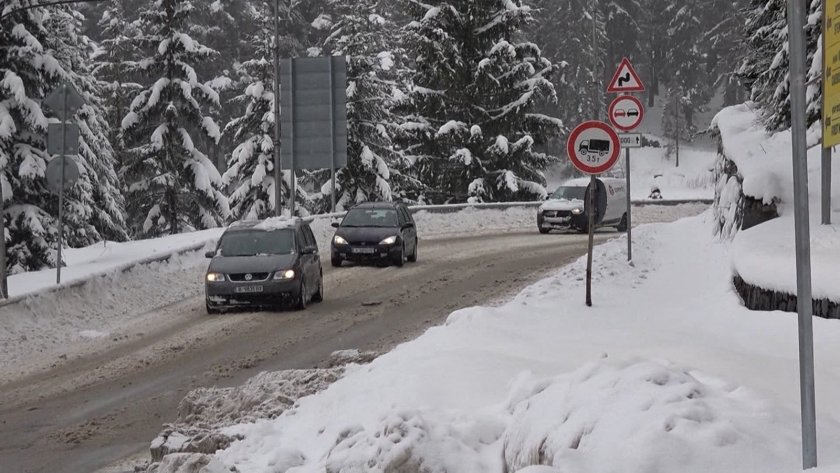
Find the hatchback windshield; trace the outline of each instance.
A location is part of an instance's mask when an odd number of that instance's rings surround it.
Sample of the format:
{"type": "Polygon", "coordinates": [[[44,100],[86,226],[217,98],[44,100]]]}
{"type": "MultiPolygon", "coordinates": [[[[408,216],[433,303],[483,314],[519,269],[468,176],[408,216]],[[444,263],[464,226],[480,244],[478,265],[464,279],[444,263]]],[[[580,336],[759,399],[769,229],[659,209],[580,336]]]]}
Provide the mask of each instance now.
{"type": "Polygon", "coordinates": [[[581,200],[585,198],[586,187],[577,187],[561,186],[551,195],[551,199],[581,200]]]}
{"type": "Polygon", "coordinates": [[[393,209],[350,209],[342,223],[343,227],[398,227],[398,219],[397,212],[393,209]]]}
{"type": "Polygon", "coordinates": [[[251,256],[265,254],[289,254],[294,253],[294,233],[290,228],[270,231],[237,231],[226,233],[221,240],[220,248],[222,256],[251,256]]]}

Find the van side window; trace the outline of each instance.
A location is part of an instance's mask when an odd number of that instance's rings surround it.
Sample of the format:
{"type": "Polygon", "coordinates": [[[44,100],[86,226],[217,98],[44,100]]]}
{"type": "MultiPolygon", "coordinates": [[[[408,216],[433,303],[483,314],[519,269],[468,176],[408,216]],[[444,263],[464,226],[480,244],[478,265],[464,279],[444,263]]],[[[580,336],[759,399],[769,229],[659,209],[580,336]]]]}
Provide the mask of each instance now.
{"type": "Polygon", "coordinates": [[[317,249],[317,242],[312,231],[310,226],[306,224],[305,223],[302,227],[304,230],[305,236],[307,237],[308,241],[307,245],[313,247],[317,249]]]}

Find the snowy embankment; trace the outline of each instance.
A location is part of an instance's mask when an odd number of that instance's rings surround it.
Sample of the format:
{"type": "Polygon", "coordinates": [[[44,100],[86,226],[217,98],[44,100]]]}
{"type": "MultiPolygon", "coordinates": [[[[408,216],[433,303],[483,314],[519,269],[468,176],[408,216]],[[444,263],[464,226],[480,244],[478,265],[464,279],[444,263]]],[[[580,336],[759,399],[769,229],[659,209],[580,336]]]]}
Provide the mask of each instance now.
{"type": "MultiPolygon", "coordinates": [[[[769,135],[758,122],[758,115],[745,104],[725,109],[715,119],[715,125],[720,131],[725,156],[736,164],[743,179],[742,188],[745,195],[768,204],[775,202],[781,217],[737,233],[733,241],[732,262],[733,271],[748,283],[769,290],[796,295],[795,252],[791,136],[789,131],[769,135]]],[[[820,225],[821,170],[819,146],[813,146],[808,153],[808,170],[813,294],[815,298],[840,302],[840,172],[834,168],[832,187],[832,226],[820,225]]],[[[819,137],[819,126],[809,134],[809,143],[816,143],[819,137]]]]}
{"type": "MultiPolygon", "coordinates": [[[[584,307],[584,258],[530,287],[504,306],[467,308],[453,313],[445,323],[367,364],[354,366],[326,390],[302,399],[278,417],[222,428],[222,434],[239,439],[213,456],[188,460],[213,466],[208,471],[225,471],[234,465],[240,473],[289,473],[350,471],[559,473],[570,471],[643,473],[666,472],[793,472],[801,469],[796,318],[782,313],[771,315],[745,310],[731,288],[728,245],[714,242],[709,213],[675,223],[644,226],[634,232],[634,266],[626,263],[623,237],[599,246],[595,253],[594,308],[584,307]]],[[[840,454],[833,447],[840,439],[840,367],[833,360],[840,345],[840,323],[815,319],[818,426],[822,471],[840,472],[840,454]]],[[[165,464],[187,461],[188,457],[174,457],[165,464]]]]}
{"type": "MultiPolygon", "coordinates": [[[[680,156],[680,166],[676,167],[675,156],[668,157],[666,147],[645,147],[631,150],[631,198],[635,201],[644,201],[649,199],[653,187],[659,188],[663,200],[711,200],[714,196],[714,170],[715,152],[690,145],[681,147],[680,156]]],[[[553,191],[566,180],[555,176],[549,176],[548,190],[553,191]]],[[[624,168],[625,158],[623,152],[615,168],[624,168]]],[[[654,140],[665,141],[655,136],[648,136],[654,140]]]]}
{"type": "MultiPolygon", "coordinates": [[[[157,313],[160,309],[204,294],[203,276],[208,263],[200,249],[173,256],[167,261],[136,265],[140,261],[171,254],[206,243],[206,248],[210,249],[223,230],[215,229],[149,240],[123,243],[110,243],[65,251],[68,265],[62,272],[64,281],[86,282],[75,286],[70,282],[56,291],[44,292],[55,283],[55,270],[47,270],[11,276],[9,283],[13,295],[21,296],[18,302],[0,306],[0,345],[5,361],[0,368],[0,382],[23,374],[85,349],[94,348],[105,341],[119,342],[135,332],[147,332],[158,324],[157,313]]],[[[515,208],[507,210],[464,210],[456,213],[438,214],[421,211],[415,216],[421,240],[457,235],[472,235],[535,228],[535,208],[515,208]]],[[[312,227],[321,251],[327,254],[334,230],[329,219],[322,218],[313,220],[312,227]]]]}

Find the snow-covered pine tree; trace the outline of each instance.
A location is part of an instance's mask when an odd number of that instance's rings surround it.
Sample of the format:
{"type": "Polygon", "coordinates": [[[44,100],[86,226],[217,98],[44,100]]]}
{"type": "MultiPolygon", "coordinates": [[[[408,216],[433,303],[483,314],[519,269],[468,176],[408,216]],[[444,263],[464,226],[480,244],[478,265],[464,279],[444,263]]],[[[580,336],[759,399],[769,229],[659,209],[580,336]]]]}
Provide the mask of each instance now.
{"type": "MultiPolygon", "coordinates": [[[[20,11],[5,18],[0,28],[0,57],[0,161],[5,208],[3,215],[7,222],[8,266],[14,272],[38,269],[55,263],[54,247],[57,235],[54,217],[57,213],[57,198],[47,190],[44,172],[50,157],[46,153],[45,139],[49,113],[41,108],[42,99],[62,81],[67,80],[82,93],[88,103],[73,118],[80,128],[79,154],[75,159],[81,171],[81,179],[66,195],[66,242],[74,246],[90,244],[103,238],[124,239],[123,201],[118,190],[117,177],[113,167],[113,152],[106,137],[108,128],[97,96],[99,92],[90,75],[87,56],[90,44],[78,31],[81,18],[65,7],[20,11]]],[[[26,2],[11,0],[0,9],[3,13],[22,7],[26,2]]]]}
{"type": "Polygon", "coordinates": [[[114,0],[114,2],[106,6],[98,23],[100,34],[99,48],[94,55],[94,74],[102,83],[106,113],[106,118],[110,128],[109,139],[116,154],[118,166],[121,166],[125,158],[125,146],[120,125],[134,96],[139,91],[140,85],[131,81],[127,74],[130,70],[129,59],[138,55],[138,42],[135,37],[139,34],[136,23],[130,19],[126,8],[130,0],[114,0]]]}
{"type": "Polygon", "coordinates": [[[714,85],[716,89],[722,88],[724,92],[724,105],[733,105],[742,101],[742,94],[743,88],[736,74],[740,62],[746,53],[746,49],[743,40],[744,10],[747,4],[747,0],[712,0],[707,10],[707,23],[713,26],[706,30],[705,39],[708,49],[708,67],[714,81],[714,85]]]}
{"type": "MultiPolygon", "coordinates": [[[[671,97],[669,103],[679,102],[680,106],[680,126],[686,137],[691,137],[696,131],[694,117],[709,101],[713,94],[713,81],[708,74],[705,45],[698,41],[706,33],[702,18],[705,13],[705,4],[708,0],[685,0],[670,4],[664,15],[670,19],[667,30],[668,38],[665,54],[666,60],[662,75],[667,79],[668,93],[671,97]]],[[[667,113],[662,120],[667,121],[667,113]]]]}
{"type": "Polygon", "coordinates": [[[555,69],[535,44],[525,41],[523,27],[531,18],[531,9],[518,0],[483,0],[474,2],[413,2],[408,6],[413,20],[406,28],[405,44],[417,67],[411,96],[416,115],[402,127],[412,133],[408,149],[415,161],[414,166],[421,180],[442,194],[443,200],[498,201],[539,198],[546,194],[543,170],[556,158],[534,150],[536,146],[563,131],[562,121],[534,111],[540,100],[557,98],[549,77],[555,69]]]}
{"type": "Polygon", "coordinates": [[[633,60],[637,70],[644,73],[645,69],[641,60],[642,56],[642,45],[641,24],[639,20],[643,17],[641,0],[609,0],[600,2],[603,14],[606,39],[605,52],[605,62],[604,81],[610,81],[615,68],[624,56],[633,60]]]}
{"type": "Polygon", "coordinates": [[[552,0],[533,0],[533,4],[536,12],[534,16],[537,20],[530,24],[528,28],[532,33],[535,42],[542,50],[542,55],[558,67],[558,71],[551,76],[558,98],[556,103],[543,105],[552,115],[557,117],[567,124],[573,124],[583,119],[597,119],[601,113],[605,112],[603,77],[612,73],[604,62],[607,40],[604,17],[596,3],[586,0],[572,0],[560,2],[552,0]]]}
{"type": "MultiPolygon", "coordinates": [[[[738,75],[750,92],[750,98],[760,106],[765,126],[770,130],[782,130],[790,127],[790,106],[788,64],[788,42],[785,0],[750,0],[745,28],[748,50],[738,71],[738,75]]],[[[810,78],[816,78],[820,71],[815,62],[821,63],[821,57],[817,56],[819,37],[821,33],[821,9],[819,1],[812,1],[806,29],[807,57],[810,78]]],[[[809,125],[819,119],[819,92],[812,91],[809,95],[808,120],[809,125]]]]}
{"type": "Polygon", "coordinates": [[[192,134],[204,134],[217,144],[221,134],[215,120],[207,113],[220,105],[218,94],[212,87],[199,81],[193,66],[215,52],[194,40],[186,33],[193,7],[188,0],[153,0],[141,11],[139,46],[149,55],[137,61],[138,71],[149,84],[134,99],[122,124],[127,143],[133,147],[124,172],[130,225],[135,235],[149,237],[188,230],[215,227],[229,218],[228,200],[221,190],[222,180],[217,168],[199,148],[192,134]]]}
{"type": "MultiPolygon", "coordinates": [[[[346,167],[336,173],[336,209],[343,209],[360,202],[404,198],[406,188],[411,187],[411,179],[400,172],[408,167],[407,159],[396,148],[393,137],[400,132],[400,119],[395,112],[395,98],[403,95],[400,68],[401,52],[396,49],[396,27],[379,0],[360,0],[348,3],[342,0],[330,0],[328,7],[334,22],[324,18],[323,26],[329,25],[329,33],[322,48],[325,55],[345,56],[347,61],[348,162],[346,167]]],[[[332,184],[328,181],[322,185],[318,211],[325,211],[331,207],[332,184]]]]}
{"type": "MultiPolygon", "coordinates": [[[[226,125],[224,134],[236,144],[228,159],[228,168],[223,177],[223,181],[230,191],[229,196],[232,216],[237,219],[261,219],[275,215],[274,141],[274,72],[273,65],[274,37],[272,20],[273,8],[265,4],[262,13],[256,20],[261,28],[251,38],[256,55],[254,59],[244,61],[237,71],[246,85],[243,93],[234,99],[234,103],[242,103],[245,107],[243,114],[233,119],[226,125]]],[[[281,36],[279,43],[280,57],[294,57],[300,55],[304,45],[290,35],[293,26],[304,22],[303,17],[286,2],[281,2],[281,31],[286,33],[281,36]]],[[[301,185],[296,185],[296,203],[299,208],[311,209],[311,200],[301,185]]],[[[283,175],[282,200],[286,203],[290,192],[290,173],[286,171],[283,175]]]]}

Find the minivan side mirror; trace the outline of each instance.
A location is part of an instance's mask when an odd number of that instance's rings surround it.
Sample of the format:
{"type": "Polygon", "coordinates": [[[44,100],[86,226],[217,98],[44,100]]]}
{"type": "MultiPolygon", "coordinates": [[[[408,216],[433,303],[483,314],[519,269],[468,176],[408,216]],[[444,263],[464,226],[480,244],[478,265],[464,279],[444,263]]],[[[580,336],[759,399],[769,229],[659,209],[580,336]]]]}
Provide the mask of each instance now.
{"type": "Polygon", "coordinates": [[[317,253],[317,247],[313,246],[309,246],[302,249],[302,254],[313,254],[317,253]]]}
{"type": "Polygon", "coordinates": [[[207,258],[211,258],[215,257],[216,253],[216,251],[209,251],[205,253],[205,257],[207,258]]]}
{"type": "Polygon", "coordinates": [[[340,224],[339,222],[332,222],[331,225],[334,228],[339,228],[340,224]]]}

